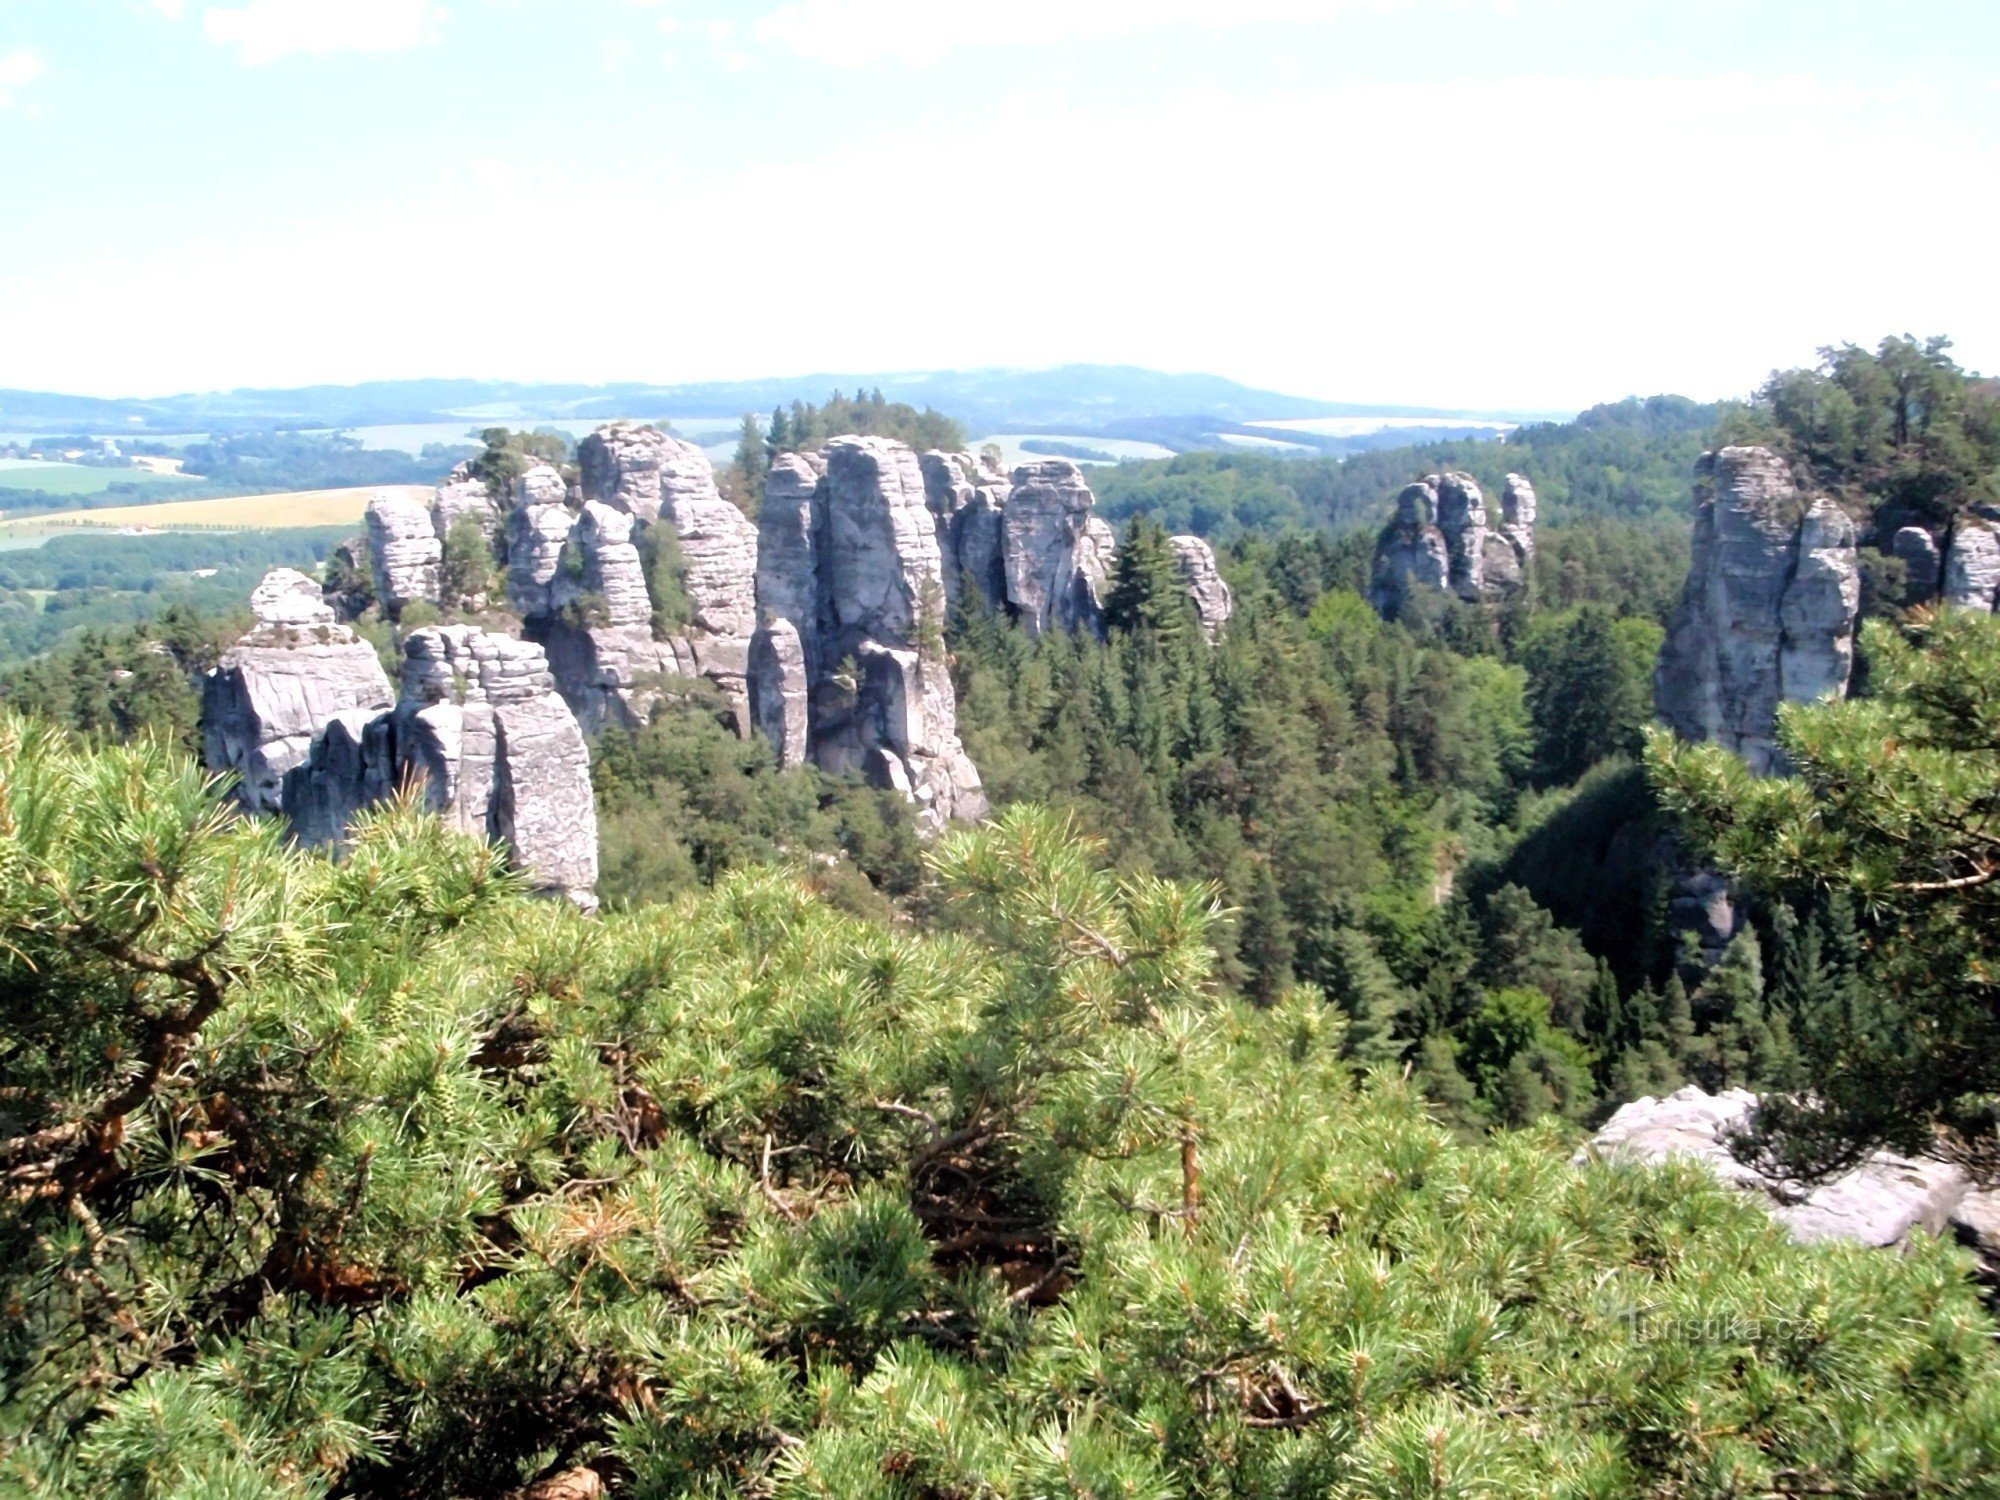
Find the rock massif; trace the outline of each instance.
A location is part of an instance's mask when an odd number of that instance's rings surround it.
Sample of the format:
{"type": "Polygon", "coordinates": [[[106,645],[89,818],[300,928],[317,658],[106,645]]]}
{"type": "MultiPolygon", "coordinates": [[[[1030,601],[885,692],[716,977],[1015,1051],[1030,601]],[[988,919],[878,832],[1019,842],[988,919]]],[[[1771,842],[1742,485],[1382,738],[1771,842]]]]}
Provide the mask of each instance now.
{"type": "Polygon", "coordinates": [[[1801,496],[1783,459],[1763,447],[1731,447],[1703,457],[1697,469],[1697,514],[1691,570],[1656,670],[1656,700],[1662,719],[1686,740],[1717,743],[1742,755],[1759,774],[1776,769],[1775,724],[1780,703],[1844,695],[1851,673],[1861,588],[1856,526],[1832,500],[1801,496]]]}
{"type": "Polygon", "coordinates": [[[1749,1091],[1737,1090],[1714,1096],[1692,1086],[1664,1098],[1644,1098],[1621,1106],[1576,1159],[1579,1166],[1595,1158],[1612,1162],[1649,1163],[1674,1158],[1698,1159],[1726,1183],[1751,1195],[1800,1242],[1849,1241],[1876,1247],[1900,1246],[1917,1229],[1935,1235],[1954,1233],[1993,1264],[2000,1264],[2000,1194],[1976,1190],[1965,1173],[1954,1165],[1878,1152],[1855,1169],[1806,1190],[1798,1185],[1774,1181],[1735,1159],[1729,1148],[1730,1135],[1749,1121],[1759,1101],[1749,1091]]]}
{"type": "Polygon", "coordinates": [[[1431,475],[1406,487],[1398,498],[1395,517],[1377,542],[1369,600],[1386,618],[1395,619],[1413,596],[1422,591],[1451,594],[1471,604],[1505,598],[1526,587],[1535,549],[1536,496],[1528,479],[1509,474],[1502,498],[1500,525],[1493,526],[1484,494],[1470,474],[1449,472],[1431,475]]]}
{"type": "Polygon", "coordinates": [[[239,771],[239,801],[251,813],[284,812],[301,843],[339,843],[355,814],[420,781],[432,806],[459,827],[502,841],[539,888],[594,905],[596,827],[587,749],[577,722],[556,691],[540,647],[463,625],[414,631],[406,640],[400,701],[369,644],[336,620],[317,582],[283,568],[268,574],[251,598],[256,624],[221,660],[204,682],[203,723],[205,758],[211,768],[239,771]]]}
{"type": "Polygon", "coordinates": [[[955,698],[943,651],[946,600],[944,566],[922,466],[908,446],[884,438],[850,437],[830,442],[818,462],[789,455],[774,467],[761,517],[757,602],[763,622],[750,651],[752,715],[784,765],[810,762],[833,773],[860,772],[875,785],[899,791],[916,803],[926,828],[985,815],[986,803],[977,772],[957,736],[955,698]]]}
{"type": "Polygon", "coordinates": [[[319,731],[336,716],[349,710],[370,714],[389,708],[395,697],[373,647],[336,619],[315,580],[288,568],[269,572],[250,597],[255,626],[225,653],[203,684],[202,724],[205,762],[211,770],[237,773],[235,796],[243,807],[258,814],[278,811],[284,775],[305,760],[319,731]]]}
{"type": "Polygon", "coordinates": [[[421,786],[428,805],[454,827],[502,843],[540,891],[594,907],[597,869],[597,829],[586,742],[578,723],[557,691],[540,646],[467,626],[415,630],[406,640],[400,699],[392,710],[369,718],[351,712],[333,717],[307,757],[284,781],[282,806],[301,842],[311,845],[340,842],[356,814],[412,784],[421,786]]]}
{"type": "Polygon", "coordinates": [[[1116,541],[1108,526],[1093,514],[1095,498],[1077,465],[1062,458],[1026,464],[1015,470],[1003,518],[1003,559],[1007,601],[1018,621],[1034,636],[1050,631],[1101,630],[1105,584],[1116,541]]]}

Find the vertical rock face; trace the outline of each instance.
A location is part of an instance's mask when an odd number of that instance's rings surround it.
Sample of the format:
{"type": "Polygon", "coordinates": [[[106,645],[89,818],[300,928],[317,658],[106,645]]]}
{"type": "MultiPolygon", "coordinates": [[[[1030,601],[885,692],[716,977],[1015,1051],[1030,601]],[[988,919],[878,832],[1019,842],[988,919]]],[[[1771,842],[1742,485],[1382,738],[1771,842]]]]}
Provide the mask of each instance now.
{"type": "Polygon", "coordinates": [[[1929,531],[1917,526],[1905,526],[1897,531],[1891,541],[1889,552],[1905,563],[1907,586],[1906,600],[1914,602],[1935,598],[1940,590],[1942,578],[1942,559],[1937,543],[1929,531]]]}
{"type": "Polygon", "coordinates": [[[1175,536],[1170,539],[1181,579],[1196,609],[1204,635],[1212,642],[1233,615],[1233,594],[1221,576],[1213,550],[1205,540],[1191,536],[1175,536]]]}
{"type": "Polygon", "coordinates": [[[1077,465],[1067,460],[1053,459],[1023,465],[1013,472],[1013,488],[1006,501],[1003,545],[1007,599],[1024,627],[1034,636],[1053,630],[1101,630],[1101,598],[1104,570],[1110,558],[1109,528],[1099,521],[1093,532],[1095,498],[1077,465]]]}
{"type": "Polygon", "coordinates": [[[1706,455],[1697,470],[1698,509],[1691,571],[1655,673],[1660,716],[1685,739],[1714,742],[1738,752],[1760,773],[1774,769],[1776,710],[1781,702],[1844,693],[1850,673],[1860,586],[1854,526],[1830,501],[1804,502],[1783,460],[1765,448],[1737,447],[1706,455]]]}
{"type": "Polygon", "coordinates": [[[1946,602],[1961,608],[1992,612],[2000,602],[2000,532],[1989,517],[1976,513],[1961,519],[1954,529],[1943,567],[1943,597],[1946,602]]]}
{"type": "Polygon", "coordinates": [[[1450,587],[1451,545],[1437,524],[1438,494],[1434,484],[1427,480],[1408,485],[1398,497],[1396,516],[1377,543],[1369,598],[1383,617],[1395,620],[1414,590],[1443,591],[1450,587]]]}
{"type": "Polygon", "coordinates": [[[555,613],[554,590],[565,546],[576,519],[562,501],[521,504],[509,513],[507,582],[509,599],[515,612],[529,621],[555,613]]]}
{"type": "Polygon", "coordinates": [[[918,804],[926,827],[984,816],[986,805],[977,774],[957,737],[955,697],[943,657],[944,577],[937,532],[921,465],[909,447],[885,438],[837,438],[825,449],[824,468],[798,457],[775,464],[776,504],[769,483],[762,515],[758,603],[764,620],[751,652],[751,697],[755,719],[784,765],[810,761],[833,773],[860,772],[878,786],[898,790],[918,804]]]}
{"type": "Polygon", "coordinates": [[[470,518],[490,543],[503,532],[503,515],[484,481],[472,476],[469,464],[461,464],[437,491],[431,510],[434,531],[441,544],[448,538],[454,525],[463,518],[470,518]]]}
{"type": "Polygon", "coordinates": [[[256,625],[223,656],[203,684],[202,726],[205,762],[212,771],[238,773],[236,798],[247,811],[265,813],[279,811],[283,777],[308,757],[314,739],[333,719],[348,711],[379,712],[394,702],[390,685],[372,647],[336,618],[313,579],[288,568],[269,572],[250,598],[256,625]]]}
{"type": "Polygon", "coordinates": [[[975,586],[982,602],[989,608],[999,607],[1007,598],[1004,540],[1004,514],[1011,486],[1007,476],[985,458],[964,452],[931,451],[921,458],[928,500],[937,527],[948,604],[956,609],[967,584],[975,586]]]}
{"type": "Polygon", "coordinates": [[[437,599],[442,545],[429,508],[399,493],[385,490],[377,493],[367,508],[366,519],[377,598],[383,610],[394,619],[409,602],[437,599]]]}
{"type": "Polygon", "coordinates": [[[1531,484],[1521,475],[1509,475],[1501,500],[1501,524],[1494,528],[1483,491],[1469,474],[1451,472],[1431,475],[1406,487],[1398,499],[1396,516],[1378,540],[1370,590],[1370,602],[1387,618],[1394,619],[1417,591],[1448,592],[1471,604],[1504,598],[1526,588],[1534,552],[1537,500],[1531,484]]]}
{"type": "Polygon", "coordinates": [[[365,720],[352,712],[331,721],[306,760],[284,779],[282,804],[302,842],[319,845],[341,839],[353,816],[410,783],[421,783],[429,806],[457,828],[505,843],[514,861],[542,891],[593,906],[597,867],[597,832],[587,747],[578,723],[556,691],[541,647],[464,625],[417,630],[406,640],[401,699],[393,709],[365,720]]]}
{"type": "Polygon", "coordinates": [[[1780,602],[1781,648],[1778,674],[1783,697],[1797,702],[1844,696],[1852,675],[1855,631],[1861,596],[1861,578],[1857,554],[1858,527],[1833,500],[1822,498],[1813,501],[1799,529],[1793,574],[1780,602]]]}
{"type": "Polygon", "coordinates": [[[658,699],[661,679],[684,674],[672,646],[653,637],[651,600],[639,551],[633,540],[634,517],[598,501],[587,501],[566,539],[575,568],[561,567],[548,586],[549,612],[527,620],[526,636],[545,648],[558,689],[588,734],[613,725],[632,726],[644,723],[658,699]]]}
{"type": "Polygon", "coordinates": [[[668,503],[677,496],[700,498],[715,493],[712,469],[701,449],[652,427],[628,422],[612,424],[581,440],[577,453],[583,499],[604,502],[649,524],[657,520],[668,503]]]}

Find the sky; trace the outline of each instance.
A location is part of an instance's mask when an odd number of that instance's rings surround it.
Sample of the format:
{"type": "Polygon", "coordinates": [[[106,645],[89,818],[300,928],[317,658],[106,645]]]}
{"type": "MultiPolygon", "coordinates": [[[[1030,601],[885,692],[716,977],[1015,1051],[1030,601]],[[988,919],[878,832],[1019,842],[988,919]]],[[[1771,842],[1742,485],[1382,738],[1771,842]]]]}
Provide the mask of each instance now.
{"type": "Polygon", "coordinates": [[[420,377],[671,383],[808,373],[1118,363],[1212,373],[1319,399],[1500,410],[1567,410],[1633,393],[1738,394],[1831,343],[1946,332],[1967,366],[2000,372],[2000,0],[218,0],[0,0],[0,386],[112,396],[420,377]]]}

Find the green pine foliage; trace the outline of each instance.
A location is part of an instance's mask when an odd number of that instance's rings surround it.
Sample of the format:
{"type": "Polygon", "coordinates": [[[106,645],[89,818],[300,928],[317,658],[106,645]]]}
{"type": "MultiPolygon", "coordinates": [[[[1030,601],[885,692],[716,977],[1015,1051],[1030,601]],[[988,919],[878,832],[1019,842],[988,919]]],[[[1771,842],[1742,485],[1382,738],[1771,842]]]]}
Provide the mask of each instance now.
{"type": "MultiPolygon", "coordinates": [[[[1920,1238],[1908,1255],[1798,1244],[1699,1169],[1577,1167],[1547,1130],[1462,1144],[1391,1071],[1357,1074],[1339,1016],[1305,990],[1257,1010],[1220,994],[1213,889],[1105,871],[1102,852],[1061,815],[1024,810],[944,841],[929,862],[940,924],[930,935],[846,916],[782,873],[742,872],[668,906],[595,920],[527,897],[498,854],[399,804],[365,817],[344,863],[290,849],[270,824],[230,818],[191,761],[152,742],[94,750],[14,717],[0,722],[0,1371],[0,1482],[13,1494],[118,1500],[496,1494],[587,1464],[619,1495],[736,1497],[1320,1497],[1977,1495],[2000,1473],[2000,1355],[1956,1249],[1920,1238]]],[[[1557,1086],[1530,1056],[1538,1005],[1507,992],[1466,1065],[1499,1068],[1509,1101],[1557,1086]]]]}
{"type": "Polygon", "coordinates": [[[1870,697],[1780,709],[1778,739],[1794,773],[1785,778],[1754,778],[1740,760],[1714,747],[1686,747],[1655,733],[1647,751],[1648,770],[1664,802],[1682,817],[1704,851],[1790,911],[1779,927],[1772,1002],[1749,1013],[1750,955],[1718,972],[1716,1004],[1737,1036],[1721,1066],[1766,1046],[1762,1024],[1780,1058],[1795,1048],[1813,1100],[1786,1112],[1788,1165],[1805,1170],[1830,1170],[1882,1141],[1924,1150],[1937,1130],[1981,1166],[2000,1165],[1991,1102],[2000,1089],[2000,826],[2000,697],[2000,619],[1946,608],[1916,614],[1907,627],[1870,621],[1863,645],[1872,663],[1870,697]]]}

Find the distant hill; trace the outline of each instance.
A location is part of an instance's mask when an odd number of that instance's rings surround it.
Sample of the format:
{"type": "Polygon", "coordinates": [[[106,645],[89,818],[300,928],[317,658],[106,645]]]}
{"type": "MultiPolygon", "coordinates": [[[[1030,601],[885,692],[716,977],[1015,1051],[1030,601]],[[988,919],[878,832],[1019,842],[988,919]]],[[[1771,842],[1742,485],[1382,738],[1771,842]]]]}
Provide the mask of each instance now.
{"type": "Polygon", "coordinates": [[[822,402],[830,392],[881,389],[892,400],[935,408],[964,422],[974,433],[1051,430],[1067,433],[1155,430],[1164,422],[1188,431],[1226,432],[1245,423],[1348,417],[1487,419],[1506,426],[1537,414],[1468,412],[1320,401],[1257,389],[1213,375],[1164,373],[1128,366],[1072,365],[1052,369],[860,374],[823,373],[735,382],[664,385],[633,383],[598,386],[450,380],[391,381],[282,390],[250,390],[117,400],[0,389],[0,432],[160,434],[218,430],[345,428],[455,422],[512,423],[632,418],[727,419],[798,400],[822,402]]]}

